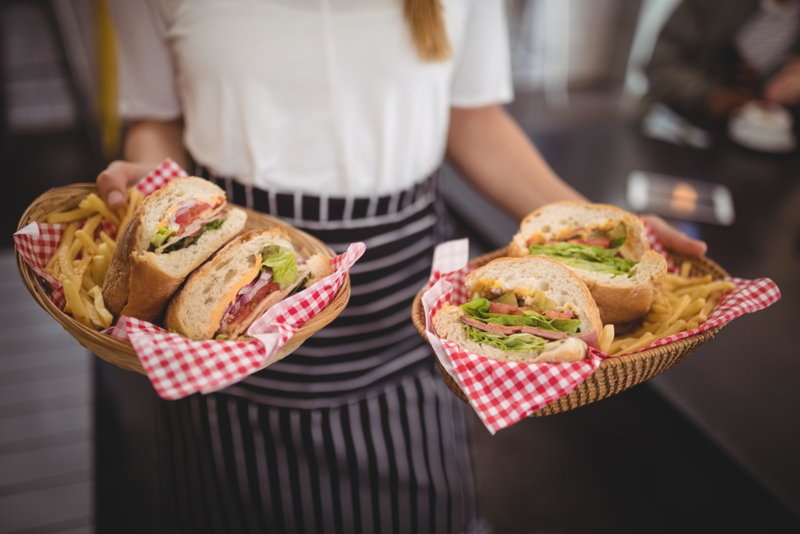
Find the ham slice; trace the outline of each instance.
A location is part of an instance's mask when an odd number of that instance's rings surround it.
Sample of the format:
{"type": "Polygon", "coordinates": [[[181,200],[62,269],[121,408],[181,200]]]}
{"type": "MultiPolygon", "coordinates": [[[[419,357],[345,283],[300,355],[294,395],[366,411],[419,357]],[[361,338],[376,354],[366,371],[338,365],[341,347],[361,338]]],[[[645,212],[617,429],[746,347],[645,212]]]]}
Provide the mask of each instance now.
{"type": "Polygon", "coordinates": [[[587,343],[587,345],[598,348],[598,336],[596,332],[581,333],[572,335],[561,332],[554,332],[534,327],[524,326],[506,326],[490,323],[484,323],[476,319],[463,315],[459,318],[463,324],[477,328],[483,331],[500,335],[509,335],[522,333],[534,335],[544,339],[553,341],[565,339],[569,337],[576,337],[587,343]]]}

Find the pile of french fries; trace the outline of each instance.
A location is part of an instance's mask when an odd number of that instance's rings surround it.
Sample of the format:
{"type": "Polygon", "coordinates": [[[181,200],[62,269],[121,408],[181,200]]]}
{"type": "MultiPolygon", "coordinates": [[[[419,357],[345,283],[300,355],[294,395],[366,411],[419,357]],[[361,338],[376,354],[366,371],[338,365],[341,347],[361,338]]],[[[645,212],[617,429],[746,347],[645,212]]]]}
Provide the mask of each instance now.
{"type": "Polygon", "coordinates": [[[633,352],[648,346],[659,339],[681,332],[694,329],[705,322],[723,293],[736,288],[733,283],[724,281],[713,281],[710,275],[690,279],[692,265],[688,261],[683,263],[679,275],[667,274],[661,291],[655,302],[641,324],[635,323],[618,329],[615,337],[613,325],[606,325],[599,341],[600,349],[612,356],[633,352]]]}
{"type": "Polygon", "coordinates": [[[67,223],[56,251],[46,264],[45,271],[59,280],[63,286],[66,303],[64,311],[85,325],[98,330],[110,327],[114,316],[106,309],[102,295],[102,288],[116,245],[116,238],[120,235],[144,199],[143,194],[132,187],[128,192],[127,206],[117,211],[111,210],[96,193],[91,193],[80,202],[78,208],[47,216],[46,223],[67,223]]]}

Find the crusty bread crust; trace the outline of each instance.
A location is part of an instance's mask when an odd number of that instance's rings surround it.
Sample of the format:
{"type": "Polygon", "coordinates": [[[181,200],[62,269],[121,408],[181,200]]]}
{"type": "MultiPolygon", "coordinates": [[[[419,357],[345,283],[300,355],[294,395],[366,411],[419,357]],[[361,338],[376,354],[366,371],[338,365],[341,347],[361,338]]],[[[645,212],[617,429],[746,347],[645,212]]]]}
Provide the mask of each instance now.
{"type": "Polygon", "coordinates": [[[139,207],[118,239],[102,290],[104,302],[108,310],[116,317],[120,315],[127,302],[130,291],[131,256],[135,248],[136,237],[142,220],[139,207]]]}
{"type": "Polygon", "coordinates": [[[507,253],[509,257],[524,257],[528,255],[526,243],[531,227],[539,218],[550,224],[548,230],[553,234],[562,228],[548,219],[554,210],[559,213],[568,212],[572,209],[592,210],[625,222],[627,231],[626,242],[621,251],[622,256],[638,262],[638,269],[647,276],[621,277],[614,277],[564,265],[583,281],[589,289],[600,311],[600,318],[604,324],[629,322],[637,319],[648,312],[659,292],[665,278],[667,267],[666,261],[658,254],[650,249],[644,227],[638,218],[614,206],[601,204],[590,204],[578,201],[564,201],[547,205],[529,214],[521,224],[520,231],[514,237],[508,248],[507,253]]]}
{"type": "Polygon", "coordinates": [[[616,324],[628,322],[638,319],[648,312],[657,297],[665,279],[667,268],[666,260],[659,254],[654,251],[648,251],[643,257],[637,268],[647,272],[646,279],[633,284],[622,285],[597,281],[595,273],[576,268],[572,270],[585,282],[598,306],[600,313],[600,317],[604,324],[616,324]]]}
{"type": "Polygon", "coordinates": [[[467,328],[459,319],[464,313],[460,307],[445,305],[434,315],[433,322],[434,329],[439,337],[456,343],[460,346],[478,355],[502,362],[537,363],[550,363],[579,361],[585,359],[588,349],[586,343],[576,338],[570,338],[565,340],[548,342],[544,350],[540,352],[523,352],[503,351],[495,347],[471,341],[467,334],[467,328]]]}
{"type": "Polygon", "coordinates": [[[141,238],[144,202],[119,238],[103,287],[103,297],[107,307],[114,316],[126,315],[150,322],[159,322],[170,298],[189,274],[206,260],[208,256],[230,240],[241,231],[246,220],[246,212],[236,208],[228,208],[225,222],[220,229],[204,234],[194,246],[213,249],[208,255],[198,257],[185,263],[180,270],[169,273],[158,265],[159,256],[152,252],[137,253],[138,242],[141,238]]]}
{"type": "Polygon", "coordinates": [[[602,326],[601,316],[590,290],[575,272],[559,262],[543,256],[526,256],[522,258],[498,258],[475,270],[466,277],[465,284],[470,292],[478,280],[486,278],[497,280],[505,289],[513,289],[520,286],[530,290],[543,290],[546,295],[558,303],[569,303],[579,308],[573,310],[582,322],[581,332],[594,331],[600,333],[602,326]]]}
{"type": "MultiPolygon", "coordinates": [[[[196,320],[190,322],[190,312],[207,277],[218,271],[217,267],[238,254],[242,247],[253,241],[258,241],[259,248],[277,242],[290,244],[289,236],[283,226],[248,232],[238,237],[216,253],[213,257],[190,276],[182,290],[173,297],[167,309],[165,320],[165,327],[192,339],[212,339],[216,333],[216,329],[207,324],[210,316],[206,318],[206,322],[201,324],[196,320]]],[[[298,275],[294,283],[279,292],[273,293],[259,303],[242,323],[231,333],[231,339],[240,339],[252,323],[272,306],[285,298],[306,276],[310,275],[308,286],[333,272],[329,259],[318,253],[308,259],[305,265],[298,266],[298,275]]]]}
{"type": "Polygon", "coordinates": [[[525,242],[533,231],[541,231],[548,239],[558,231],[569,225],[555,219],[563,218],[564,214],[574,213],[579,218],[593,218],[597,220],[619,220],[624,222],[626,226],[626,241],[620,251],[622,257],[636,261],[640,261],[645,252],[651,249],[642,222],[635,216],[613,205],[588,203],[580,201],[562,201],[546,205],[531,213],[524,218],[520,226],[520,230],[513,238],[508,251],[508,255],[514,257],[521,257],[529,253],[525,242]],[[546,227],[546,231],[541,228],[546,227]]]}
{"type": "Polygon", "coordinates": [[[189,323],[185,320],[186,312],[191,305],[193,293],[201,287],[204,279],[216,271],[218,266],[227,260],[229,256],[237,254],[236,249],[256,240],[265,242],[279,240],[289,240],[289,235],[282,226],[247,232],[233,240],[211,257],[212,258],[191,274],[183,288],[170,301],[167,310],[164,323],[166,328],[192,339],[209,339],[214,337],[216,329],[212,330],[207,324],[199,324],[189,323]]]}

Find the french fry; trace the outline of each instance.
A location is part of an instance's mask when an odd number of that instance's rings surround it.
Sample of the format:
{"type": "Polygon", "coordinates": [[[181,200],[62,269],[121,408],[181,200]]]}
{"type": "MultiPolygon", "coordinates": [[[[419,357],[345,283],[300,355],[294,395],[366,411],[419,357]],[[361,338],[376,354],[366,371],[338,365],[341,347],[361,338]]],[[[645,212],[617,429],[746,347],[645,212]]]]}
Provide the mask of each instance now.
{"type": "Polygon", "coordinates": [[[78,290],[70,279],[65,278],[62,282],[66,301],[72,312],[74,318],[87,326],[91,327],[91,322],[85,307],[82,301],[78,290]]]}
{"type": "Polygon", "coordinates": [[[77,286],[82,285],[84,276],[91,262],[95,252],[88,251],[84,256],[75,270],[73,274],[73,283],[77,286]]]}
{"type": "Polygon", "coordinates": [[[95,287],[87,293],[94,299],[94,305],[103,322],[103,327],[106,328],[110,327],[113,321],[113,316],[106,308],[103,300],[101,288],[95,287]]]}
{"type": "Polygon", "coordinates": [[[652,305],[650,314],[647,316],[649,316],[655,312],[655,314],[666,316],[669,316],[669,309],[661,304],[656,303],[652,305]]]}
{"type": "Polygon", "coordinates": [[[106,244],[112,253],[113,253],[114,250],[116,245],[116,242],[112,239],[110,237],[105,231],[101,231],[100,236],[100,237],[104,244],[106,244]]]}
{"type": "Polygon", "coordinates": [[[80,202],[79,207],[86,209],[93,209],[110,221],[116,226],[119,227],[120,221],[119,217],[111,211],[105,203],[94,193],[90,193],[85,199],[80,202]]]}
{"type": "Polygon", "coordinates": [[[87,220],[82,229],[85,233],[94,239],[95,230],[101,222],[102,218],[101,213],[87,219],[87,220]]]}
{"type": "Polygon", "coordinates": [[[598,342],[599,347],[602,352],[608,353],[609,348],[614,338],[614,324],[609,324],[604,326],[602,332],[599,337],[598,342]]]}
{"type": "Polygon", "coordinates": [[[649,334],[644,336],[643,336],[630,345],[624,347],[624,352],[627,353],[633,352],[645,347],[651,344],[660,338],[654,334],[649,334]]]}
{"type": "Polygon", "coordinates": [[[99,253],[93,257],[90,269],[92,278],[96,285],[101,286],[103,285],[109,264],[106,258],[102,253],[99,253]]]}
{"type": "Polygon", "coordinates": [[[75,209],[64,212],[48,215],[46,219],[46,223],[69,223],[86,218],[97,211],[90,209],[77,208],[75,209]]]}
{"type": "Polygon", "coordinates": [[[704,307],[706,303],[704,298],[693,299],[680,316],[682,318],[687,320],[695,315],[701,311],[704,307]]]}
{"type": "Polygon", "coordinates": [[[62,235],[60,244],[57,249],[48,261],[45,267],[53,268],[57,261],[58,255],[61,249],[70,247],[74,239],[74,234],[77,228],[76,224],[74,222],[69,224],[62,235]]]}
{"type": "Polygon", "coordinates": [[[76,239],[80,241],[85,249],[92,252],[93,254],[98,252],[98,246],[93,240],[91,236],[83,230],[78,230],[75,234],[76,239]]]}
{"type": "Polygon", "coordinates": [[[661,292],[642,322],[637,325],[633,323],[617,330],[617,335],[610,344],[607,353],[613,356],[633,352],[649,345],[658,339],[670,336],[683,331],[693,330],[704,323],[724,292],[735,288],[734,284],[726,281],[714,281],[710,275],[693,278],[687,278],[691,273],[691,262],[684,262],[681,267],[681,275],[667,273],[661,292]]]}
{"type": "Polygon", "coordinates": [[[666,321],[667,324],[671,324],[677,321],[678,318],[688,306],[691,301],[691,297],[688,295],[684,295],[680,300],[677,307],[666,321]]]}
{"type": "Polygon", "coordinates": [[[82,249],[84,244],[79,240],[75,239],[72,243],[69,249],[69,255],[70,259],[75,259],[82,249]]]}
{"type": "Polygon", "coordinates": [[[120,235],[131,219],[134,213],[142,203],[144,197],[138,189],[134,188],[130,188],[128,191],[128,203],[124,216],[121,217],[121,221],[118,230],[118,235],[120,235]]]}
{"type": "Polygon", "coordinates": [[[89,319],[92,324],[95,328],[99,329],[103,328],[104,323],[97,311],[94,304],[92,300],[90,300],[86,294],[80,293],[81,301],[87,313],[89,319]]]}
{"type": "Polygon", "coordinates": [[[73,276],[73,270],[71,260],[71,253],[65,248],[59,252],[59,263],[60,269],[63,274],[71,280],[73,276]]]}
{"type": "Polygon", "coordinates": [[[87,291],[91,290],[93,288],[97,286],[91,276],[91,273],[87,270],[82,279],[82,288],[87,291]]]}
{"type": "Polygon", "coordinates": [[[681,331],[685,328],[686,320],[680,319],[675,322],[668,323],[664,323],[661,327],[655,334],[656,338],[658,339],[669,336],[681,331]]]}
{"type": "Polygon", "coordinates": [[[113,250],[105,243],[98,246],[98,252],[106,258],[108,265],[110,265],[113,254],[113,250]]]}

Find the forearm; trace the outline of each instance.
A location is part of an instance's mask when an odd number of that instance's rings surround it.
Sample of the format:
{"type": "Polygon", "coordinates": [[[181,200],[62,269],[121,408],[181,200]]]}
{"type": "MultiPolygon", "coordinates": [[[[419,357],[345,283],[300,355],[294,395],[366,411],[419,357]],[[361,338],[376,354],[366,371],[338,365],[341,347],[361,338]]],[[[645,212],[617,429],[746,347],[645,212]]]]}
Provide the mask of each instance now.
{"type": "Polygon", "coordinates": [[[126,160],[137,164],[144,169],[151,170],[169,157],[186,170],[189,166],[189,157],[183,145],[183,123],[181,119],[170,121],[144,120],[133,122],[127,132],[124,149],[124,156],[126,160]]]}
{"type": "Polygon", "coordinates": [[[521,219],[536,208],[548,203],[561,200],[586,200],[583,196],[559,178],[545,161],[515,121],[499,105],[473,109],[451,109],[451,114],[447,146],[447,156],[467,180],[489,200],[516,218],[521,219]]]}

